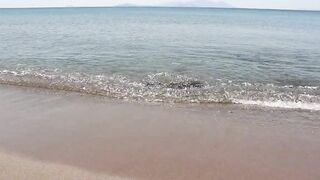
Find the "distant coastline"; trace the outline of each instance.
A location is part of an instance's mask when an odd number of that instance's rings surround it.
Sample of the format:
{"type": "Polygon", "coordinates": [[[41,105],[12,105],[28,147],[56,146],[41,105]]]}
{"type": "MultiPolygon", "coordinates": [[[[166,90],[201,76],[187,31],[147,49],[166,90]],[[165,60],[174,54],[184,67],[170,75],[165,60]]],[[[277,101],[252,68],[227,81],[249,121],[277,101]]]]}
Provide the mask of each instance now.
{"type": "Polygon", "coordinates": [[[85,8],[160,8],[158,9],[165,8],[179,8],[183,9],[190,8],[209,9],[224,9],[243,10],[257,10],[276,11],[295,11],[320,12],[320,10],[316,9],[286,9],[258,8],[252,8],[232,7],[205,7],[197,6],[193,7],[187,6],[150,6],[138,5],[124,6],[120,5],[116,5],[114,6],[59,6],[45,7],[47,6],[41,7],[0,7],[0,11],[2,9],[60,9],[85,8]]]}

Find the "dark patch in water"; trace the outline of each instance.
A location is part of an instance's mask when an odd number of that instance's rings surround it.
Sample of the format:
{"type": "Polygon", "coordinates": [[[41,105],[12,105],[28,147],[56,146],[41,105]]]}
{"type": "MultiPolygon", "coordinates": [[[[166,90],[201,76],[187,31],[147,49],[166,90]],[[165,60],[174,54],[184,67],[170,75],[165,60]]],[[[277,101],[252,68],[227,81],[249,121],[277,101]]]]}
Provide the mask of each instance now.
{"type": "Polygon", "coordinates": [[[148,82],[147,81],[146,86],[157,86],[157,85],[166,87],[167,88],[178,89],[195,88],[200,88],[204,87],[204,83],[200,81],[194,80],[187,80],[189,81],[179,82],[172,82],[168,84],[162,83],[160,82],[156,83],[152,83],[148,82]]]}
{"type": "Polygon", "coordinates": [[[205,85],[202,82],[193,80],[189,80],[191,81],[182,82],[178,82],[178,83],[173,82],[167,85],[168,88],[178,89],[193,88],[201,88],[205,85]]]}

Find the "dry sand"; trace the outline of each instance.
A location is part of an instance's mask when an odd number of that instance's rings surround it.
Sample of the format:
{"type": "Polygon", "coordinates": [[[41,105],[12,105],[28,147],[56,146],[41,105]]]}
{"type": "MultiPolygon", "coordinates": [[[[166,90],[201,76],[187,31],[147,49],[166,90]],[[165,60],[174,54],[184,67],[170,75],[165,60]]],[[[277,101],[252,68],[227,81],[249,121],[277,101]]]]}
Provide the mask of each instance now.
{"type": "Polygon", "coordinates": [[[143,104],[107,100],[100,97],[92,97],[71,93],[56,92],[16,87],[0,86],[0,150],[5,153],[0,153],[0,179],[82,179],[96,179],[118,177],[140,179],[191,179],[248,180],[252,179],[267,180],[287,179],[294,180],[320,180],[320,111],[313,112],[294,110],[261,109],[250,107],[231,105],[174,105],[176,106],[143,104]]]}
{"type": "Polygon", "coordinates": [[[103,175],[95,173],[93,173],[73,167],[69,166],[42,162],[31,160],[27,158],[23,158],[16,155],[12,155],[7,153],[0,152],[0,179],[3,180],[86,180],[90,179],[103,180],[128,180],[132,178],[124,178],[112,176],[103,175]]]}

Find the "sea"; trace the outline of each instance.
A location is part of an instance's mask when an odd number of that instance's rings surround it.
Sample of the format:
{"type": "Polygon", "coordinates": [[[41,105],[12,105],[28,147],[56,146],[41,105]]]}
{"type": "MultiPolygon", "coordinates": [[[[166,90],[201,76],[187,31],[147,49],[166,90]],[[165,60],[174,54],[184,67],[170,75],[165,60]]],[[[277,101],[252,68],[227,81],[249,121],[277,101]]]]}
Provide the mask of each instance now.
{"type": "Polygon", "coordinates": [[[193,104],[211,104],[215,103],[252,105],[262,107],[284,108],[320,111],[320,12],[314,11],[201,8],[113,7],[104,8],[46,8],[0,9],[0,84],[68,91],[132,101],[193,104]]]}

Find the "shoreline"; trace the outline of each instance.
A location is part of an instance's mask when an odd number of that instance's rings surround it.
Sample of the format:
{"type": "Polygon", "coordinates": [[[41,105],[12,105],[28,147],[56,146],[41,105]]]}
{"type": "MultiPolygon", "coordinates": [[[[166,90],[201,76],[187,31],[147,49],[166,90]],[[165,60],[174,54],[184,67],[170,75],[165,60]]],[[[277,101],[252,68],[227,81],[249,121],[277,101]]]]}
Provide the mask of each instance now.
{"type": "MultiPolygon", "coordinates": [[[[0,149],[10,154],[14,154],[47,164],[58,164],[86,171],[90,174],[105,174],[120,177],[132,177],[136,179],[264,179],[305,179],[316,180],[320,175],[320,156],[318,152],[320,145],[320,124],[319,120],[320,112],[256,108],[234,105],[165,105],[129,102],[97,98],[74,93],[15,87],[0,85],[0,149]]],[[[8,170],[20,175],[24,174],[15,166],[8,170]]],[[[8,159],[17,155],[0,155],[0,158],[8,159]]],[[[0,166],[5,167],[8,162],[0,161],[0,166]]],[[[39,172],[46,174],[45,170],[39,172]]]]}
{"type": "Polygon", "coordinates": [[[242,106],[248,108],[270,109],[273,109],[281,111],[291,110],[294,111],[301,111],[320,112],[320,103],[308,103],[297,101],[298,102],[284,101],[279,100],[275,101],[248,100],[240,99],[230,99],[230,102],[173,102],[161,100],[160,101],[152,100],[145,100],[137,99],[133,97],[130,98],[109,96],[101,92],[87,92],[86,90],[82,89],[63,88],[48,87],[40,84],[36,86],[31,86],[26,83],[19,84],[7,82],[5,83],[0,82],[0,87],[9,87],[18,88],[37,91],[40,92],[42,91],[47,92],[52,92],[64,94],[77,94],[83,96],[88,96],[106,99],[113,101],[120,101],[136,103],[141,104],[162,104],[166,105],[167,104],[171,105],[173,104],[179,106],[179,105],[186,106],[201,106],[206,105],[217,106],[221,105],[242,106]]]}

